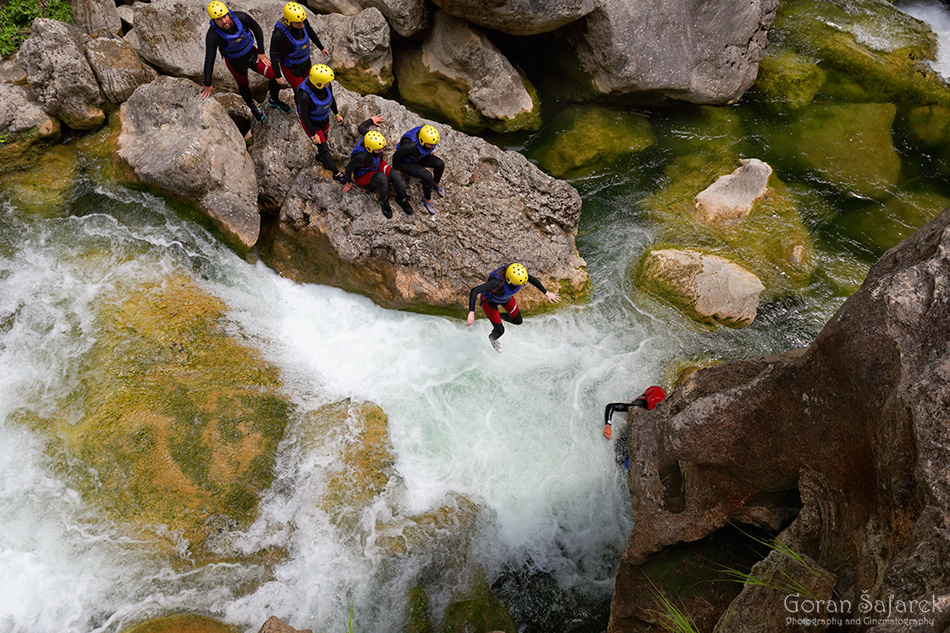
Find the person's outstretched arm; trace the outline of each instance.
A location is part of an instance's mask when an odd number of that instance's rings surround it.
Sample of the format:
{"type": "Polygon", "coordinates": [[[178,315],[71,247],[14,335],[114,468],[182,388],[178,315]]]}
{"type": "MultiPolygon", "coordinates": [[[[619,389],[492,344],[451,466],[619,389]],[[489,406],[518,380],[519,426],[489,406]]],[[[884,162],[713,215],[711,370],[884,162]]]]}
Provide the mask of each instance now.
{"type": "Polygon", "coordinates": [[[559,294],[552,291],[547,291],[541,282],[536,278],[529,274],[528,277],[528,282],[539,290],[545,297],[548,302],[558,302],[560,299],[559,294]]]}

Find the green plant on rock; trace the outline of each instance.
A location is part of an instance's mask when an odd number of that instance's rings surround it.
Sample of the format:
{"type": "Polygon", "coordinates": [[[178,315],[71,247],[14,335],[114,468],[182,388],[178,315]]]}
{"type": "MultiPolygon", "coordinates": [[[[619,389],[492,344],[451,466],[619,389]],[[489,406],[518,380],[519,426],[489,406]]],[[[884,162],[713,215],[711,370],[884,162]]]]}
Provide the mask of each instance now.
{"type": "MultiPolygon", "coordinates": [[[[819,601],[818,597],[798,580],[788,573],[780,569],[774,570],[768,574],[758,575],[754,571],[747,572],[723,565],[723,571],[726,576],[726,580],[740,583],[747,586],[761,587],[774,590],[789,595],[799,595],[814,601],[819,601]]],[[[761,539],[751,535],[746,535],[754,540],[787,558],[810,571],[814,571],[813,567],[807,562],[803,556],[777,537],[770,540],[761,539]]]]}
{"type": "Polygon", "coordinates": [[[8,0],[0,4],[0,57],[6,58],[15,53],[21,42],[29,36],[30,28],[35,18],[40,17],[53,19],[65,22],[72,22],[74,17],[68,2],[64,0],[8,0]]]}
{"type": "Polygon", "coordinates": [[[698,629],[688,613],[660,591],[651,581],[652,588],[651,592],[657,609],[648,611],[649,614],[657,618],[659,626],[664,630],[673,633],[699,633],[698,629]]]}

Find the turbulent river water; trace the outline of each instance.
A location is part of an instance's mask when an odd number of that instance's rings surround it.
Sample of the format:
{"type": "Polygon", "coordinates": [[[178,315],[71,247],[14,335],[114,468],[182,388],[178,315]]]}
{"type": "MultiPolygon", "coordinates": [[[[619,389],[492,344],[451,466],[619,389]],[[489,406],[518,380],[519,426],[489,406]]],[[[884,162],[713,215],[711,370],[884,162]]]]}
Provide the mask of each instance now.
{"type": "MultiPolygon", "coordinates": [[[[654,229],[637,204],[652,191],[670,155],[658,148],[575,182],[585,202],[577,247],[588,263],[594,290],[590,303],[526,319],[524,326],[509,328],[501,356],[489,348],[484,318],[468,329],[461,320],[384,310],[367,299],[328,287],[292,283],[263,265],[245,262],[166,206],[162,198],[83,177],[64,209],[44,214],[29,210],[4,192],[0,206],[0,520],[0,633],[118,631],[145,618],[180,612],[205,613],[252,632],[271,614],[313,631],[342,631],[352,614],[358,631],[390,631],[403,619],[407,588],[423,559],[411,556],[395,563],[343,537],[311,503],[335,450],[298,441],[293,427],[279,450],[276,481],[261,501],[258,520],[230,543],[236,553],[277,545],[289,554],[267,577],[253,564],[220,563],[188,568],[87,503],[70,480],[54,467],[43,432],[21,422],[23,411],[39,416],[81,417],[81,407],[71,396],[77,388],[77,367],[97,336],[96,315],[107,293],[184,273],[227,304],[230,324],[280,372],[287,392],[300,413],[346,398],[377,403],[386,412],[400,485],[372,510],[425,512],[460,494],[482,507],[476,535],[466,546],[524,630],[602,630],[620,553],[633,523],[628,495],[610,443],[600,436],[604,403],[633,398],[652,383],[670,386],[677,364],[746,357],[806,346],[846,296],[839,288],[859,283],[876,254],[820,216],[810,219],[821,259],[851,284],[830,284],[820,278],[800,292],[764,303],[754,324],[741,330],[705,329],[633,288],[628,270],[654,238],[654,229]]],[[[658,138],[692,134],[673,112],[650,117],[658,138]]]]}

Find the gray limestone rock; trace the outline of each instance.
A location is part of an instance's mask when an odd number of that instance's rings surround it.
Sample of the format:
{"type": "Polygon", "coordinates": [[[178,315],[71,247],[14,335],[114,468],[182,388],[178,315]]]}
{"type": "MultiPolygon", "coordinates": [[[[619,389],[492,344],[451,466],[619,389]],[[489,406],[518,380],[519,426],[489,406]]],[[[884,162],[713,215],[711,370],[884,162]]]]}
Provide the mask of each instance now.
{"type": "Polygon", "coordinates": [[[553,31],[581,18],[595,8],[595,0],[549,0],[542,3],[529,0],[519,0],[488,3],[478,0],[434,0],[435,4],[448,13],[472,23],[495,30],[515,35],[530,35],[553,31]]]}
{"type": "Polygon", "coordinates": [[[127,100],[138,86],[155,80],[158,76],[155,70],[143,63],[134,50],[125,40],[101,37],[90,41],[85,46],[86,57],[92,68],[107,99],[113,103],[121,103],[127,100]]]}
{"type": "Polygon", "coordinates": [[[661,249],[650,252],[642,264],[639,276],[642,285],[675,304],[691,317],[703,323],[727,325],[731,327],[742,327],[752,322],[756,315],[760,293],[766,288],[756,275],[739,265],[725,258],[692,250],[661,249]]]}
{"type": "Polygon", "coordinates": [[[257,242],[260,228],[260,218],[257,205],[257,183],[251,158],[246,151],[244,139],[221,105],[214,99],[202,99],[195,83],[185,79],[162,77],[155,81],[139,87],[119,110],[121,126],[116,157],[133,181],[144,183],[194,206],[204,214],[224,237],[239,250],[247,250],[257,242]]]}
{"type": "MultiPolygon", "coordinates": [[[[323,44],[332,52],[330,58],[325,62],[333,68],[337,80],[352,90],[365,94],[386,92],[393,85],[393,58],[390,43],[390,30],[382,13],[376,7],[361,11],[353,17],[336,14],[312,16],[309,21],[323,44]]],[[[322,58],[322,54],[317,53],[316,58],[322,58]]]]}
{"type": "Polygon", "coordinates": [[[532,86],[487,38],[479,29],[442,11],[435,11],[433,25],[419,45],[411,44],[400,49],[395,60],[395,70],[401,96],[409,104],[425,112],[437,113],[462,131],[473,132],[489,129],[502,133],[522,129],[537,129],[540,125],[539,102],[532,86]]]}
{"type": "MultiPolygon", "coordinates": [[[[484,281],[491,269],[511,261],[520,261],[544,283],[572,301],[589,293],[589,279],[574,242],[580,211],[580,197],[569,184],[549,177],[516,152],[506,152],[480,139],[464,135],[444,125],[421,119],[400,105],[373,95],[361,97],[340,87],[334,91],[345,123],[331,122],[329,144],[341,168],[357,140],[356,127],[372,115],[381,114],[386,118],[379,129],[389,141],[385,155],[388,160],[402,133],[425,122],[436,126],[442,138],[436,152],[448,165],[442,181],[447,197],[434,199],[439,213],[430,217],[422,207],[420,182],[409,181],[409,195],[416,214],[407,216],[393,203],[394,219],[384,218],[375,195],[357,187],[345,194],[324,169],[309,166],[300,171],[282,205],[277,226],[259,247],[263,260],[286,276],[302,281],[330,284],[367,295],[385,306],[465,313],[470,288],[484,281]]],[[[539,292],[524,292],[518,302],[528,309],[542,302],[539,292]]],[[[279,163],[281,155],[263,147],[253,149],[279,163]]],[[[275,137],[275,144],[292,156],[297,150],[275,137]]],[[[262,197],[279,198],[279,194],[262,193],[262,197]]]]}
{"type": "Polygon", "coordinates": [[[76,25],[86,33],[94,37],[105,36],[115,36],[121,34],[121,23],[114,0],[70,0],[70,5],[73,9],[76,25]]]}
{"type": "Polygon", "coordinates": [[[105,121],[105,115],[101,107],[103,97],[94,73],[81,49],[82,35],[75,27],[51,19],[37,18],[33,23],[31,36],[20,45],[18,60],[25,70],[30,87],[48,114],[54,116],[73,129],[89,129],[99,127],[105,121]]]}
{"type": "Polygon", "coordinates": [[[58,136],[60,129],[59,123],[45,112],[42,106],[33,96],[27,87],[0,82],[0,133],[6,140],[0,144],[0,171],[16,166],[26,159],[31,158],[42,141],[58,136]]]}
{"type": "Polygon", "coordinates": [[[729,0],[712,0],[708,2],[651,0],[632,2],[625,0],[597,0],[597,7],[582,20],[569,27],[568,41],[582,69],[591,76],[594,91],[607,95],[632,95],[668,98],[703,104],[724,104],[736,101],[753,83],[766,46],[767,30],[775,16],[778,0],[751,0],[742,4],[729,0]]]}
{"type": "Polygon", "coordinates": [[[430,19],[428,5],[426,0],[310,0],[306,5],[317,12],[330,14],[336,13],[348,16],[354,16],[365,9],[376,8],[381,12],[394,31],[402,37],[411,37],[419,33],[429,26],[430,19]]]}
{"type": "Polygon", "coordinates": [[[739,221],[750,213],[754,204],[768,194],[768,181],[773,169],[767,164],[757,159],[741,159],[739,168],[730,174],[719,177],[714,183],[698,194],[694,200],[694,218],[705,224],[721,224],[739,221]]]}

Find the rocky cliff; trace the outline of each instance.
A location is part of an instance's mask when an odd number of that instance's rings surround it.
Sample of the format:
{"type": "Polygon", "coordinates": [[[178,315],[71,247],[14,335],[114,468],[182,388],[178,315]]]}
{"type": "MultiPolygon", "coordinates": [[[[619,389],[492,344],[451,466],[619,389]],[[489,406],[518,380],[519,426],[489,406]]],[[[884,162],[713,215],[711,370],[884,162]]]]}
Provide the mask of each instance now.
{"type": "Polygon", "coordinates": [[[838,624],[838,630],[905,631],[945,630],[950,622],[950,424],[950,208],[880,259],[859,291],[846,301],[806,350],[699,370],[652,413],[633,408],[628,424],[628,447],[631,455],[628,481],[636,523],[624,552],[611,611],[610,633],[663,630],[655,598],[658,591],[695,610],[698,629],[720,631],[785,631],[789,618],[808,616],[786,598],[809,585],[829,616],[862,618],[859,625],[838,624]],[[710,566],[687,582],[662,568],[717,539],[726,539],[733,547],[766,542],[768,553],[752,573],[776,581],[766,586],[736,585],[734,593],[722,592],[723,567],[710,566]],[[724,534],[758,534],[760,529],[778,539],[727,539],[724,534]],[[798,556],[802,562],[798,572],[780,571],[798,556]],[[783,585],[775,580],[793,577],[798,584],[783,585]]]}

